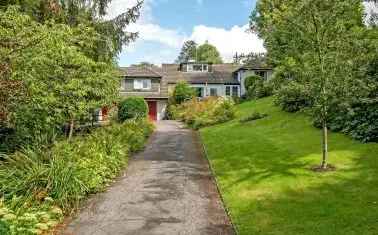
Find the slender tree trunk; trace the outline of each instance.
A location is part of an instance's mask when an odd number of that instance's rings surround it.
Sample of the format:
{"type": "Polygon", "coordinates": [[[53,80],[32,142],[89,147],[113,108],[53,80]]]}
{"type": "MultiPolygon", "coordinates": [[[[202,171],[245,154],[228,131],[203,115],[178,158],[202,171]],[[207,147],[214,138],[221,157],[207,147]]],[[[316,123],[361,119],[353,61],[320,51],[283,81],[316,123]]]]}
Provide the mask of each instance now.
{"type": "Polygon", "coordinates": [[[68,139],[70,140],[72,138],[74,129],[74,119],[71,119],[70,122],[69,128],[69,132],[68,139]]]}
{"type": "Polygon", "coordinates": [[[323,127],[322,130],[322,162],[321,167],[322,169],[326,169],[327,168],[328,156],[328,133],[327,122],[325,118],[322,122],[323,127]]]}

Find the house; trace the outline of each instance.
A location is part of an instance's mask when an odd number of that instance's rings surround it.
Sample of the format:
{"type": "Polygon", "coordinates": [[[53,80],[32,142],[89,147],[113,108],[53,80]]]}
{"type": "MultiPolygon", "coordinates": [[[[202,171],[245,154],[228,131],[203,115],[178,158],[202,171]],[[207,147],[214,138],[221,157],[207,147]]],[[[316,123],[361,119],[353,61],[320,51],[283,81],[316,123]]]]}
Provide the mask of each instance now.
{"type": "Polygon", "coordinates": [[[244,85],[245,79],[252,74],[256,74],[268,80],[272,74],[272,69],[268,68],[242,66],[234,64],[217,64],[194,62],[189,62],[180,64],[163,64],[162,67],[152,66],[139,66],[123,67],[119,69],[123,78],[121,84],[121,96],[125,97],[136,96],[144,97],[149,107],[149,117],[153,120],[160,120],[164,119],[168,101],[169,95],[179,81],[185,81],[196,90],[197,97],[222,96],[242,97],[246,92],[244,85]]]}

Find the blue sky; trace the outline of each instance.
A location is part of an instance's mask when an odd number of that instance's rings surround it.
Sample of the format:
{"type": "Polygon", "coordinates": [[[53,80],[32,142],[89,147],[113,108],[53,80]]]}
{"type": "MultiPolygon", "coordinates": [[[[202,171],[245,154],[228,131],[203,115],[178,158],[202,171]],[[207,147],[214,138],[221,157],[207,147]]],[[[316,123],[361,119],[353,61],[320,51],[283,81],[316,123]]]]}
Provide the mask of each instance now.
{"type": "MultiPolygon", "coordinates": [[[[201,44],[207,41],[216,46],[226,62],[230,62],[235,52],[241,53],[243,52],[247,53],[252,51],[259,52],[264,51],[262,42],[256,35],[247,32],[248,20],[250,14],[255,5],[255,0],[187,0],[183,1],[173,0],[145,0],[140,19],[128,28],[129,31],[139,31],[139,37],[135,42],[125,47],[119,58],[119,66],[125,66],[146,61],[157,64],[166,63],[172,63],[177,56],[184,41],[191,39],[201,44]]],[[[111,18],[124,11],[136,2],[136,0],[113,0],[108,12],[108,17],[111,18]]]]}

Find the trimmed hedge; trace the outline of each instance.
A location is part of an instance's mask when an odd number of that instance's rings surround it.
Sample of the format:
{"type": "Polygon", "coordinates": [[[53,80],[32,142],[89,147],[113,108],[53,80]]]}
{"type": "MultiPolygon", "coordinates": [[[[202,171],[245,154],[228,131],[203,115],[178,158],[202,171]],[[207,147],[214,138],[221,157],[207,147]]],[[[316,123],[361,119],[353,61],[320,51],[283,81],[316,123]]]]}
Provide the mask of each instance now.
{"type": "Polygon", "coordinates": [[[118,118],[121,122],[125,121],[129,119],[138,118],[136,119],[148,117],[147,116],[148,112],[148,106],[144,98],[140,97],[130,97],[120,102],[118,109],[118,118]]]}

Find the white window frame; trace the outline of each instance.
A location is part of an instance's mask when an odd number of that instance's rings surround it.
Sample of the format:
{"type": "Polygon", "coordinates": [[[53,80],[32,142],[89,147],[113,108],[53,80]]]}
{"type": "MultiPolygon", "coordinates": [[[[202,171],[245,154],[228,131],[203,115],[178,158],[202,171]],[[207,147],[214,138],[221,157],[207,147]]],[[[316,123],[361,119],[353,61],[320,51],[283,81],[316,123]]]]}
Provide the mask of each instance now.
{"type": "Polygon", "coordinates": [[[209,96],[214,97],[215,97],[219,96],[219,92],[218,88],[214,87],[210,87],[209,90],[209,96]],[[211,93],[212,90],[215,90],[216,92],[217,93],[213,96],[211,93]]]}
{"type": "Polygon", "coordinates": [[[208,72],[209,68],[209,65],[207,64],[187,64],[187,72],[192,72],[197,73],[208,72]],[[196,71],[194,70],[194,66],[201,66],[201,70],[200,71],[196,71]]]}
{"type": "Polygon", "coordinates": [[[236,96],[237,97],[241,96],[238,94],[240,94],[240,90],[239,86],[233,85],[229,85],[225,87],[225,96],[234,97],[236,96]],[[227,88],[231,89],[230,90],[230,94],[228,96],[227,92],[227,88]],[[236,94],[234,94],[234,88],[238,89],[237,90],[236,94]]]}
{"type": "Polygon", "coordinates": [[[125,91],[126,89],[126,79],[122,79],[121,82],[121,91],[125,91]]]}
{"type": "Polygon", "coordinates": [[[225,96],[231,96],[232,92],[232,90],[231,86],[226,86],[225,89],[225,96]],[[227,94],[227,89],[229,89],[229,94],[227,94]]]}
{"type": "Polygon", "coordinates": [[[231,96],[234,97],[239,97],[239,86],[231,86],[231,96]],[[234,88],[236,88],[236,94],[234,94],[234,88]]]}
{"type": "Polygon", "coordinates": [[[151,79],[134,79],[133,86],[134,90],[151,90],[152,88],[152,84],[151,79]]]}

